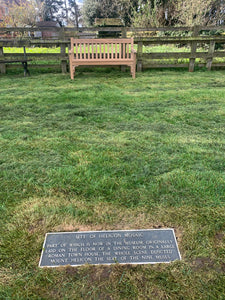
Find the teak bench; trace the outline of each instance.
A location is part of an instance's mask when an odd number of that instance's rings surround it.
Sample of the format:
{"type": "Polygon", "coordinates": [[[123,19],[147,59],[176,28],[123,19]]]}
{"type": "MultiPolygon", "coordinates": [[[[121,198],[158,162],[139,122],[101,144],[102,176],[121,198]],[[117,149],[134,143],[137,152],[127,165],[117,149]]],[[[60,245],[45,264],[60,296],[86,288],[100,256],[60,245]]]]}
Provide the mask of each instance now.
{"type": "Polygon", "coordinates": [[[136,66],[136,52],[133,47],[133,38],[127,39],[77,39],[71,38],[71,49],[69,52],[70,69],[70,73],[71,79],[74,79],[75,69],[77,67],[83,65],[93,66],[98,65],[124,65],[130,67],[132,77],[135,78],[136,66]]]}

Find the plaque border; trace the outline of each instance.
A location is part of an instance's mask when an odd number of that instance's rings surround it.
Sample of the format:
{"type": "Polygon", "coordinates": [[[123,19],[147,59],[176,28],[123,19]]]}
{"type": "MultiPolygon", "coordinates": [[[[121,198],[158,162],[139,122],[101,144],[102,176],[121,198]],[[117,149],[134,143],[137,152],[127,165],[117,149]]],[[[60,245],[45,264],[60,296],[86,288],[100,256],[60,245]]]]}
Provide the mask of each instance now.
{"type": "MultiPolygon", "coordinates": [[[[41,268],[47,268],[64,267],[68,266],[73,267],[79,267],[83,266],[88,263],[76,265],[69,265],[71,264],[65,265],[43,266],[41,266],[41,263],[44,252],[45,246],[47,240],[47,236],[50,234],[62,234],[87,233],[91,233],[116,232],[143,231],[154,231],[171,230],[173,234],[177,251],[178,253],[179,259],[176,260],[182,260],[177,241],[175,234],[175,232],[173,228],[162,228],[156,229],[158,228],[154,228],[152,229],[139,229],[119,230],[111,230],[91,231],[80,231],[60,232],[49,232],[45,234],[45,238],[43,243],[41,255],[38,266],[41,268]]],[[[133,262],[125,263],[118,263],[121,265],[128,265],[133,264],[131,265],[149,264],[168,263],[174,262],[172,261],[164,261],[162,262],[139,262],[131,263],[133,262]]],[[[112,265],[116,263],[99,263],[97,264],[88,264],[91,265],[112,265]]]]}

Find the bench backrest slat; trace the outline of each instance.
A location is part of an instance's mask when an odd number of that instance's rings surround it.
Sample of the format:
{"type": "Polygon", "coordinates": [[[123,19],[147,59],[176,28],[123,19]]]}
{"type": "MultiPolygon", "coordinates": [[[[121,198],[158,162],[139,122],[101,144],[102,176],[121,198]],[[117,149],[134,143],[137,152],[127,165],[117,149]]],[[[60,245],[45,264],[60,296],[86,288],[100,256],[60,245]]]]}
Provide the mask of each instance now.
{"type": "Polygon", "coordinates": [[[102,45],[98,44],[99,49],[98,53],[100,54],[99,57],[101,60],[101,46],[102,45]]]}
{"type": "Polygon", "coordinates": [[[122,59],[122,44],[119,44],[119,59],[122,59]]]}
{"type": "Polygon", "coordinates": [[[129,51],[129,44],[127,44],[127,58],[130,58],[129,51]]]}
{"type": "Polygon", "coordinates": [[[111,43],[111,61],[113,58],[113,52],[114,48],[113,45],[114,45],[112,41],[111,43]]]}
{"type": "Polygon", "coordinates": [[[82,44],[80,42],[80,52],[76,54],[78,55],[79,53],[80,55],[78,57],[78,59],[82,59],[82,44]]]}
{"type": "Polygon", "coordinates": [[[90,47],[88,47],[88,60],[90,60],[90,47]]]}

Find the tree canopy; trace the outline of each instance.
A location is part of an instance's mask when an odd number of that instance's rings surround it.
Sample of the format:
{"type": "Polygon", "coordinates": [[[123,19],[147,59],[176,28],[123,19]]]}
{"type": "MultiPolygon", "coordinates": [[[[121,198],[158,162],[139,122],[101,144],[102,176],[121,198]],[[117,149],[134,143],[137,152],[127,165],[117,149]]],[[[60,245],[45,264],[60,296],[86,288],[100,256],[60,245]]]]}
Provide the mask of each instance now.
{"type": "Polygon", "coordinates": [[[34,26],[36,23],[39,17],[42,15],[43,11],[43,4],[42,2],[38,0],[21,1],[17,0],[19,1],[12,1],[10,5],[8,7],[8,12],[3,18],[2,26],[11,26],[15,27],[24,26],[34,26]]]}
{"type": "Polygon", "coordinates": [[[173,25],[184,25],[188,26],[201,25],[224,23],[225,4],[225,0],[111,0],[113,1],[105,0],[84,0],[84,3],[82,12],[85,25],[89,26],[94,24],[94,18],[119,17],[123,20],[125,25],[129,25],[131,24],[136,27],[160,26],[173,25]]]}
{"type": "Polygon", "coordinates": [[[144,27],[149,27],[173,25],[173,26],[180,25],[187,26],[216,24],[224,24],[225,4],[225,0],[83,0],[83,5],[81,10],[77,0],[20,0],[13,2],[8,8],[8,15],[4,17],[2,26],[34,26],[38,18],[40,18],[45,21],[56,21],[62,26],[67,26],[69,25],[78,27],[82,18],[82,26],[93,26],[95,18],[120,18],[125,26],[144,27]]]}

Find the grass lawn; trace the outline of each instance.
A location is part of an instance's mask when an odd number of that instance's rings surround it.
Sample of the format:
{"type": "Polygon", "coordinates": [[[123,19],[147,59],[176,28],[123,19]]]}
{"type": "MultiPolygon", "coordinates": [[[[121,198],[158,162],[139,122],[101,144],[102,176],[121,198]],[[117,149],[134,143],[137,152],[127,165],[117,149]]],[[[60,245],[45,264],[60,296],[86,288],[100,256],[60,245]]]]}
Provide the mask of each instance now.
{"type": "Polygon", "coordinates": [[[197,71],[189,74],[187,70],[169,71],[152,70],[137,74],[136,80],[132,80],[131,76],[118,70],[105,69],[79,71],[73,82],[67,75],[33,71],[31,77],[23,78],[22,72],[0,75],[0,223],[0,299],[158,299],[225,299],[225,151],[225,71],[197,71]],[[90,266],[42,269],[38,268],[45,232],[69,231],[168,228],[175,229],[182,260],[167,264],[145,265],[132,265],[90,266]]]}

